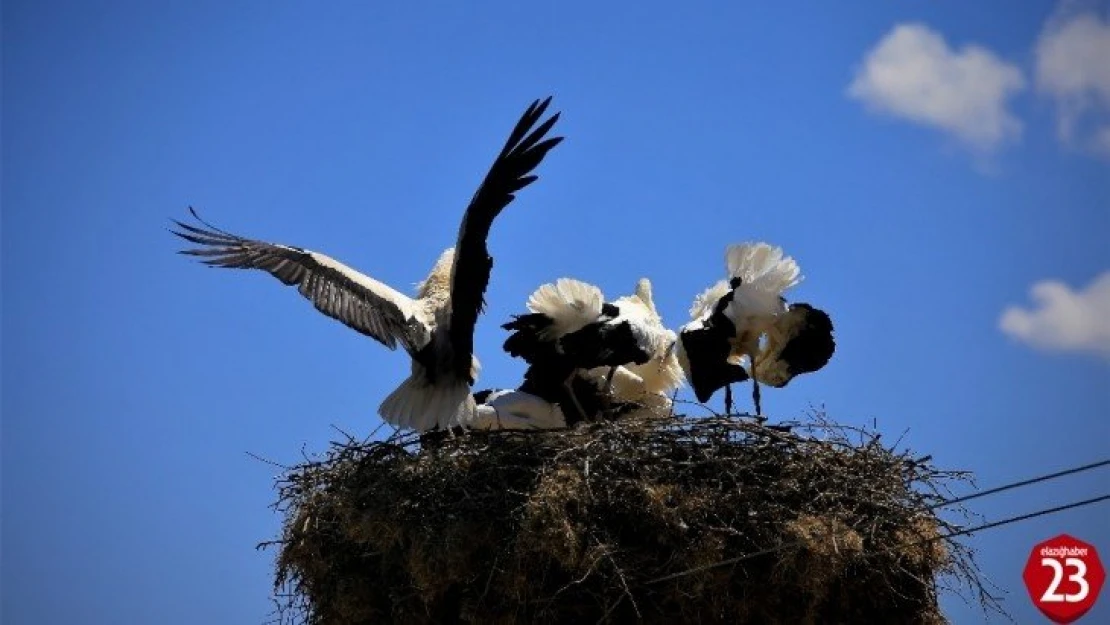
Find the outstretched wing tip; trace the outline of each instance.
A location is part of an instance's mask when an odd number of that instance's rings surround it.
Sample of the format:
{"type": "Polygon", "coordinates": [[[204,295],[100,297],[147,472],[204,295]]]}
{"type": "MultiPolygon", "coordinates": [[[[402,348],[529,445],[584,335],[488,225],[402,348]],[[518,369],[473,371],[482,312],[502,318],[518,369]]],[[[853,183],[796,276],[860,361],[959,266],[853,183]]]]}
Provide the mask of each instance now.
{"type": "Polygon", "coordinates": [[[563,136],[546,137],[560,117],[562,112],[556,112],[540,123],[554,96],[550,95],[533,102],[515,124],[501,151],[490,168],[465,211],[459,234],[451,292],[452,319],[451,332],[456,349],[456,368],[461,372],[469,371],[475,321],[485,308],[484,296],[493,262],[487,251],[487,239],[493,221],[507,205],[514,201],[518,192],[540,178],[535,171],[551,150],[563,141],[563,136]]]}
{"type": "Polygon", "coordinates": [[[549,95],[544,98],[535,99],[528,108],[524,116],[526,118],[537,118],[543,115],[543,114],[549,106],[553,98],[553,95],[549,95]]]}

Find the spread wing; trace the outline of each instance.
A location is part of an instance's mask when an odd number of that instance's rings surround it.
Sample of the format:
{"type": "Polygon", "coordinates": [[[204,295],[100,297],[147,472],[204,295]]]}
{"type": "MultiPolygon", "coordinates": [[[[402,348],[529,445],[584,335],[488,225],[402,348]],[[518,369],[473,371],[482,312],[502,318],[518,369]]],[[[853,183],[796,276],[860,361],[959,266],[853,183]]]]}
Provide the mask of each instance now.
{"type": "Polygon", "coordinates": [[[429,332],[419,315],[419,307],[414,300],[326,255],[296,247],[248,239],[221,230],[205,222],[190,206],[189,211],[205,228],[193,226],[173,220],[182,231],[170,230],[177,236],[200,247],[179,251],[179,253],[200,257],[205,264],[216,267],[264,270],[286,285],[293,286],[321,312],[378,341],[390,349],[395,349],[398,342],[411,351],[419,350],[428,340],[429,332]]]}
{"type": "Polygon", "coordinates": [[[552,98],[534,101],[518,121],[504,146],[468,205],[461,224],[456,248],[451,287],[451,314],[450,337],[455,357],[454,368],[461,376],[469,376],[473,349],[473,333],[477,318],[484,307],[484,297],[493,263],[487,249],[487,238],[493,221],[509,203],[515,199],[515,193],[536,180],[537,176],[531,174],[552,148],[562,141],[562,137],[544,138],[560,116],[558,112],[533,130],[535,126],[546,110],[552,98]]]}

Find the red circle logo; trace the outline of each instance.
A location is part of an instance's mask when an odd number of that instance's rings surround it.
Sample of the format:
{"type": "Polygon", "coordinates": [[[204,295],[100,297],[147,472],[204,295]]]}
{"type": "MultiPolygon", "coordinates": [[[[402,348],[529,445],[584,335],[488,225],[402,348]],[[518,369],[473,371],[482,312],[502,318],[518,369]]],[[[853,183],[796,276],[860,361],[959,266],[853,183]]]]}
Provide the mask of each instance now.
{"type": "Polygon", "coordinates": [[[1105,570],[1093,545],[1065,534],[1061,534],[1034,546],[1024,569],[1023,579],[1032,600],[1039,610],[1053,622],[1061,624],[1072,623],[1087,613],[1095,604],[1105,580],[1105,570]]]}

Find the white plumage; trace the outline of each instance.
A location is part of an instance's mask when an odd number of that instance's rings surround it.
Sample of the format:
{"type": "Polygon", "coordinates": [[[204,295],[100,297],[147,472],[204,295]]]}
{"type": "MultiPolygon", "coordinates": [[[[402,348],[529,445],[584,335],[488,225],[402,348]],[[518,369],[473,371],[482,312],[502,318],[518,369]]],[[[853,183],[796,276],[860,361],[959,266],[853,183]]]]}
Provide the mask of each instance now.
{"type": "Polygon", "coordinates": [[[464,428],[476,430],[541,430],[566,428],[566,422],[562,412],[558,405],[526,392],[512,389],[492,391],[478,407],[473,421],[462,424],[464,428]]]}
{"type": "Polygon", "coordinates": [[[635,378],[638,383],[621,382],[623,394],[639,396],[646,392],[657,393],[673,389],[675,376],[681,380],[680,369],[669,349],[677,337],[675,333],[664,327],[654,305],[650,280],[639,279],[634,293],[607,303],[599,287],[571,278],[561,278],[554,283],[542,285],[528,299],[529,314],[515,316],[504,328],[513,331],[503,347],[511,356],[524,358],[530,365],[523,389],[560,404],[565,400],[571,405],[563,404],[564,413],[570,410],[569,422],[592,417],[595,412],[592,405],[588,409],[572,389],[576,376],[592,382],[602,375],[603,395],[609,395],[613,378],[621,368],[635,378]]]}
{"type": "Polygon", "coordinates": [[[527,307],[531,312],[543,315],[551,320],[550,326],[538,329],[538,338],[545,341],[557,341],[558,338],[577,331],[601,318],[604,301],[603,293],[598,287],[570,278],[560,278],[556,282],[541,285],[528,298],[527,307]]]}
{"type": "MultiPolygon", "coordinates": [[[[724,256],[728,279],[717,282],[696,297],[690,309],[691,319],[679,332],[680,336],[676,351],[679,363],[694,388],[699,400],[704,402],[722,385],[726,390],[726,409],[731,410],[731,383],[743,381],[753,376],[742,368],[741,362],[746,360],[750,368],[755,362],[760,349],[760,338],[775,326],[777,319],[789,310],[783,294],[802,280],[800,268],[793,258],[784,254],[781,248],[761,241],[729,245],[724,256]]],[[[758,381],[752,380],[757,413],[760,409],[758,381]]]]}
{"type": "Polygon", "coordinates": [[[674,331],[666,328],[654,302],[650,281],[645,278],[638,282],[636,296],[619,298],[615,303],[623,309],[627,305],[631,316],[645,333],[644,343],[649,347],[650,359],[643,363],[632,362],[617,367],[615,371],[608,371],[603,367],[591,369],[588,374],[596,378],[611,373],[611,391],[614,398],[622,402],[637,403],[657,411],[668,411],[671,406],[670,394],[682,386],[685,377],[674,348],[678,337],[674,331]]]}
{"type": "MultiPolygon", "coordinates": [[[[799,267],[792,257],[784,256],[782,249],[765,243],[744,243],[730,246],[726,253],[730,281],[739,280],[739,285],[734,288],[734,295],[725,314],[737,324],[737,334],[762,332],[773,323],[776,317],[784,312],[786,308],[783,296],[786,291],[800,282],[802,278],[799,267]]],[[[750,356],[755,352],[746,346],[742,351],[750,356]]]]}

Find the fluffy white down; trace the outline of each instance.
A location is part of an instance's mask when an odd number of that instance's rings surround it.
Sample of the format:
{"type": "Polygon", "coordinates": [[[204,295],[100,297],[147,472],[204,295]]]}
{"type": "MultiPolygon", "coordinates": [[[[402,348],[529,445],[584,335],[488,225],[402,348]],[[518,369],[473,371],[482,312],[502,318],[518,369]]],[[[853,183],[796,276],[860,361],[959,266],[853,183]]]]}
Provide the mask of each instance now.
{"type": "Polygon", "coordinates": [[[542,338],[552,338],[572,333],[597,320],[601,313],[604,300],[603,293],[598,287],[570,278],[560,278],[554,283],[544,284],[530,295],[526,306],[531,312],[543,314],[553,320],[553,324],[542,338]]]}

